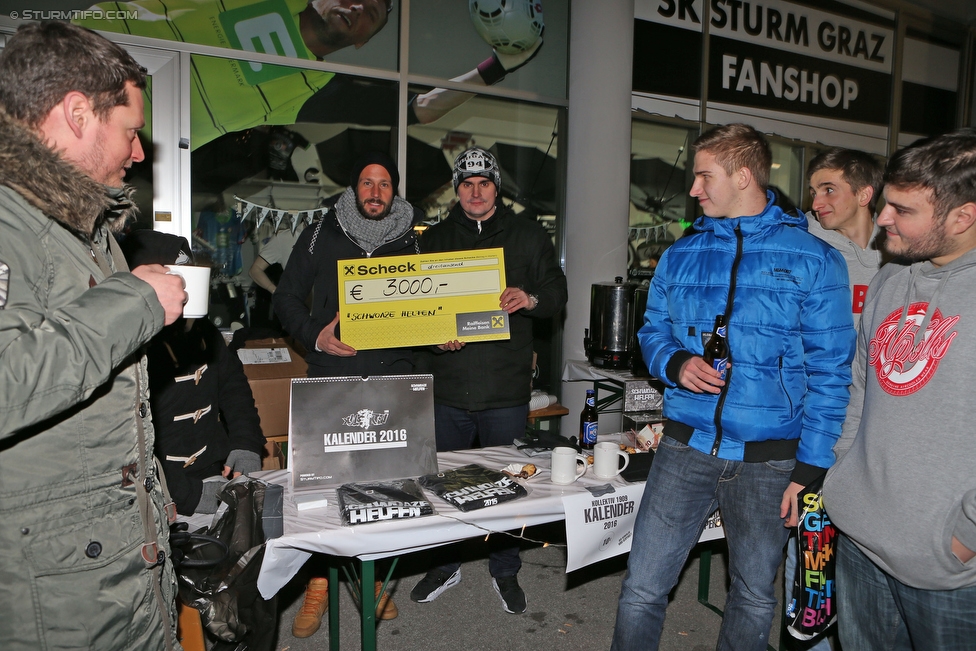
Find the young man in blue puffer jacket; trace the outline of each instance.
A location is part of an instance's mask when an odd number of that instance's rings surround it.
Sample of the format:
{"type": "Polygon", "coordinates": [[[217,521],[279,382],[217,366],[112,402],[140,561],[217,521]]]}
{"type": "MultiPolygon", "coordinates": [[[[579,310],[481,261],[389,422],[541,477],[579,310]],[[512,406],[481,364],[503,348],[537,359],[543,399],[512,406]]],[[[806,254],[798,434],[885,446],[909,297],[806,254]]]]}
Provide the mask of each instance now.
{"type": "Polygon", "coordinates": [[[706,131],[694,144],[694,184],[690,195],[698,199],[704,215],[695,221],[695,233],[679,240],[662,256],[650,288],[644,325],[638,336],[650,373],[666,383],[664,414],[668,422],[646,485],[635,528],[633,545],[619,603],[613,650],[657,649],[669,595],[709,515],[719,506],[729,549],[730,588],[717,649],[765,649],[777,602],[774,583],[789,531],[796,523],[796,494],[833,464],[832,447],[844,420],[855,339],[846,266],[839,252],[808,233],[803,213],[782,210],[767,187],[772,159],[767,141],[750,126],[735,124],[706,131]],[[701,357],[718,314],[726,317],[729,358],[724,377],[701,357]]]}

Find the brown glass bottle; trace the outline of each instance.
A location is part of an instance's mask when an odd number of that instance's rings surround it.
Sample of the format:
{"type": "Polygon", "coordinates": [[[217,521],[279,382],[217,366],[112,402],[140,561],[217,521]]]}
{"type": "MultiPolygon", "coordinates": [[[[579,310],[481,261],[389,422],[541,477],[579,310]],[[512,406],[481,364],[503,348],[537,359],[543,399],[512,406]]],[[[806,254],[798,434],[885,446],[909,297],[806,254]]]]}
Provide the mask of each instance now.
{"type": "Polygon", "coordinates": [[[704,361],[709,364],[720,373],[722,379],[725,379],[729,356],[729,348],[727,340],[727,329],[725,321],[725,316],[720,314],[716,316],[714,329],[712,334],[705,346],[703,356],[704,361]]]}

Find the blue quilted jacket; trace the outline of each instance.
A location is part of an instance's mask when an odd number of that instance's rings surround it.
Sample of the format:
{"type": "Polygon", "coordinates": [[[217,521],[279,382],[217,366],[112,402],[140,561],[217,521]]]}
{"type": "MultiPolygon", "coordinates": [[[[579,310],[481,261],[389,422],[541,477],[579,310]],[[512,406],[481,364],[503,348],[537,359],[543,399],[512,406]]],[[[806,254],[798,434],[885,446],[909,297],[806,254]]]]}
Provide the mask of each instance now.
{"type": "Polygon", "coordinates": [[[694,224],[696,232],[679,240],[663,254],[650,287],[644,323],[637,336],[650,373],[666,383],[664,414],[670,422],[666,433],[707,454],[730,460],[762,461],[795,457],[798,461],[793,480],[806,484],[834,462],[832,447],[840,433],[849,397],[850,368],[855,342],[846,265],[840,253],[807,232],[806,218],[799,212],[784,213],[770,194],[764,211],[756,216],[727,219],[700,217],[694,224]],[[726,314],[731,364],[722,394],[696,394],[677,385],[679,366],[692,355],[700,355],[718,314],[726,314]]]}

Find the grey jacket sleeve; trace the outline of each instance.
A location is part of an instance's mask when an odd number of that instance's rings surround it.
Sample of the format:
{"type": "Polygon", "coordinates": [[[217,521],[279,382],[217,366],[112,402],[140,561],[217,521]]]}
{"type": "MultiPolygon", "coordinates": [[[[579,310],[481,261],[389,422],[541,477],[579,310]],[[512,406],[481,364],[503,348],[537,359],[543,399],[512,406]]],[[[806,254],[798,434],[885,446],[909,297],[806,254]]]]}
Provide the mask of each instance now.
{"type": "Polygon", "coordinates": [[[836,458],[835,463],[839,461],[850,448],[857,434],[860,424],[864,398],[867,360],[867,339],[862,321],[859,325],[856,353],[852,367],[852,384],[850,388],[850,397],[840,438],[835,443],[833,448],[836,458]]]}
{"type": "Polygon", "coordinates": [[[91,259],[88,247],[68,231],[25,205],[21,198],[6,191],[0,199],[0,261],[7,277],[5,294],[0,295],[0,440],[55,416],[90,397],[136,351],[163,327],[164,312],[151,286],[130,273],[121,272],[105,277],[91,259]]]}
{"type": "MultiPolygon", "coordinates": [[[[10,267],[9,294],[6,305],[0,311],[0,417],[0,439],[56,415],[86,399],[110,378],[115,369],[162,328],[165,315],[150,286],[129,273],[117,273],[63,305],[57,306],[46,304],[54,297],[47,295],[44,271],[31,256],[12,252],[5,242],[0,242],[0,260],[10,267]]],[[[57,273],[71,273],[61,268],[57,273]]]]}

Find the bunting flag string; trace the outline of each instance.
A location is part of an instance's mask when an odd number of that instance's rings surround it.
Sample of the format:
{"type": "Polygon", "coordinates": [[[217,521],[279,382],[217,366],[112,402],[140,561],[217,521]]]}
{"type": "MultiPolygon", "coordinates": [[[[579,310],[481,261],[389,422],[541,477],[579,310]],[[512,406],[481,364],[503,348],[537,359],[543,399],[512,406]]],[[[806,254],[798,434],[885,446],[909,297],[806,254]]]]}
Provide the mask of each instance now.
{"type": "Polygon", "coordinates": [[[283,221],[294,234],[300,223],[310,224],[325,215],[329,209],[325,207],[296,211],[279,209],[274,207],[257,204],[235,196],[237,214],[241,216],[242,222],[252,218],[255,222],[255,229],[260,228],[266,219],[270,218],[276,233],[283,221]]]}
{"type": "Polygon", "coordinates": [[[630,239],[633,241],[641,240],[646,241],[665,241],[669,239],[668,234],[668,228],[669,224],[664,223],[652,226],[632,227],[629,229],[630,239]]]}

